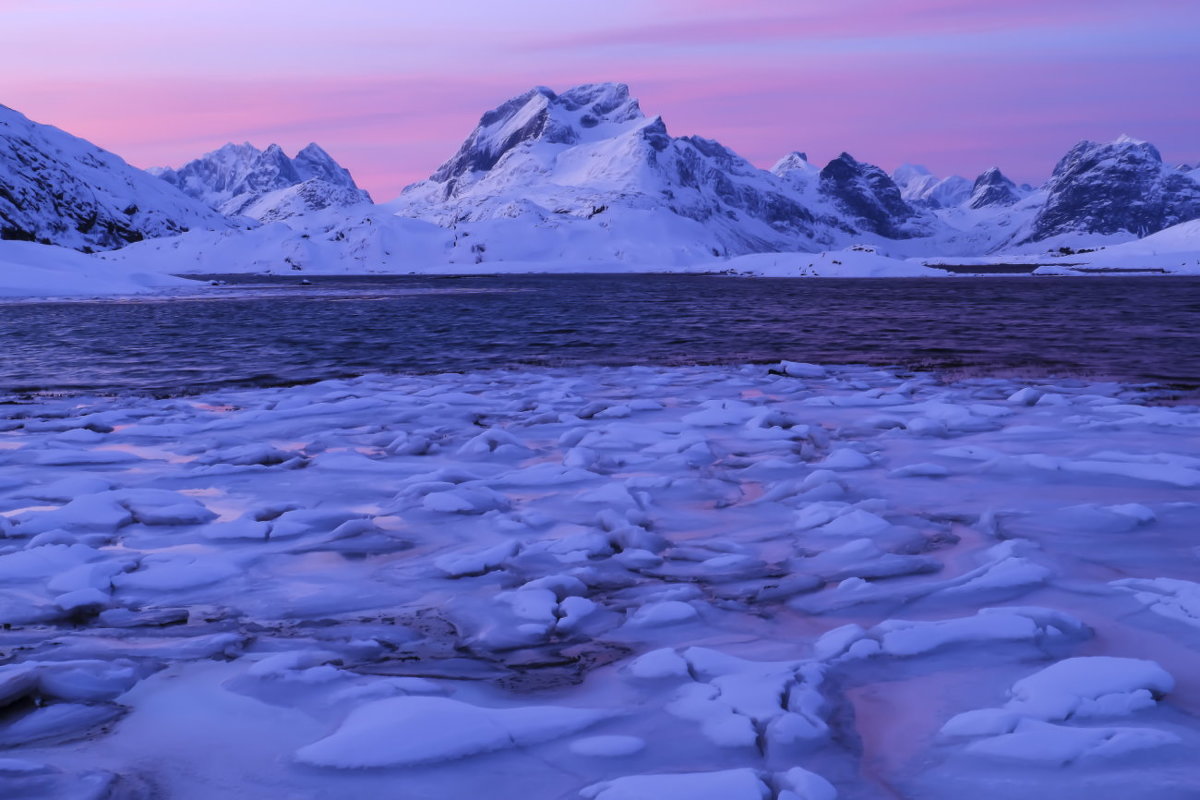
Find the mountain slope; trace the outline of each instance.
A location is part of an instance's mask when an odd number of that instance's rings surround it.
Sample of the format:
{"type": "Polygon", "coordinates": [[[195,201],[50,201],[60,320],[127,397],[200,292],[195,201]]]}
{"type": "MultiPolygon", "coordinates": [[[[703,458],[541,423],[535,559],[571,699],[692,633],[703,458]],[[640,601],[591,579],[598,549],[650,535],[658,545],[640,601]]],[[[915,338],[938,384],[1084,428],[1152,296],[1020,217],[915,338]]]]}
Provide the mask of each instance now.
{"type": "Polygon", "coordinates": [[[146,238],[175,235],[193,228],[225,228],[230,224],[224,217],[145,172],[131,166],[117,156],[54,127],[34,122],[10,108],[0,106],[0,238],[50,243],[81,250],[114,248],[146,238]]]}

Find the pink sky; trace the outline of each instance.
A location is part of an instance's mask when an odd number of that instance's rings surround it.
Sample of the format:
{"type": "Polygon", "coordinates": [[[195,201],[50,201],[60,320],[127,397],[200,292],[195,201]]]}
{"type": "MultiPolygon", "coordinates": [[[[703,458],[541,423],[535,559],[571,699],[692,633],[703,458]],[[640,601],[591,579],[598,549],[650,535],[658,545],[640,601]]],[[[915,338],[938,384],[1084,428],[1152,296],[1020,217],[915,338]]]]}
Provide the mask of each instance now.
{"type": "Polygon", "coordinates": [[[1168,161],[1200,162],[1200,47],[1200,1],[1187,0],[607,0],[597,4],[552,0],[444,0],[438,4],[383,0],[191,0],[0,0],[0,102],[111,149],[137,166],[178,165],[228,141],[277,142],[290,152],[317,140],[381,201],[394,197],[405,184],[425,177],[456,149],[483,112],[536,84],[560,90],[581,82],[612,80],[628,83],[648,114],[661,114],[673,135],[697,134],[716,139],[763,167],[795,149],[821,164],[844,150],[890,170],[904,162],[925,164],[938,174],[974,175],[995,164],[1019,181],[1040,182],[1067,148],[1080,139],[1109,140],[1124,132],[1156,143],[1168,161]]]}

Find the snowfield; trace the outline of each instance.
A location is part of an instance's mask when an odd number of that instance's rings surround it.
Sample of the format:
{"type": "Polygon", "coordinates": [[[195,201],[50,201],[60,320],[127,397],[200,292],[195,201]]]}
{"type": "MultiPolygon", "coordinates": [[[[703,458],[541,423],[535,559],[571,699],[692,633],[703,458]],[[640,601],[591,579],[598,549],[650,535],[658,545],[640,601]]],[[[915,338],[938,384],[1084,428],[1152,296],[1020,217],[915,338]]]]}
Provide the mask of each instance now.
{"type": "Polygon", "coordinates": [[[166,274],[159,270],[142,270],[136,267],[109,264],[69,248],[18,241],[0,241],[0,297],[85,297],[141,294],[149,292],[190,291],[199,285],[195,282],[166,274]]]}
{"type": "Polygon", "coordinates": [[[159,400],[132,397],[45,399],[0,410],[0,798],[582,798],[594,800],[832,800],[836,798],[1195,798],[1200,740],[1200,583],[1196,583],[1200,408],[1147,406],[1121,385],[979,379],[945,384],[928,375],[785,362],[774,367],[592,368],[381,376],[159,400]]]}

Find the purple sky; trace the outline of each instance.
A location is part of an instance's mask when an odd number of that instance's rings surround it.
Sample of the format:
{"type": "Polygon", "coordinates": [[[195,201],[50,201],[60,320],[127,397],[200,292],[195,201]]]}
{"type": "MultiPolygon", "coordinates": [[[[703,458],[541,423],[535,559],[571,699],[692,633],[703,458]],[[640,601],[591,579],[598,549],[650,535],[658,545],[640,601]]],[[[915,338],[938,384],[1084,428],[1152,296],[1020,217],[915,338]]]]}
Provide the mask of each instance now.
{"type": "Polygon", "coordinates": [[[455,150],[483,112],[538,83],[559,90],[584,81],[626,81],[649,115],[662,114],[671,133],[713,137],[763,167],[792,150],[803,150],[819,165],[844,150],[890,170],[907,161],[971,177],[994,164],[1021,181],[1040,182],[1067,148],[1081,138],[1109,140],[1124,132],[1156,143],[1168,161],[1200,162],[1200,2],[1196,0],[614,0],[580,4],[561,0],[445,0],[434,4],[393,0],[191,0],[0,0],[0,102],[111,149],[137,166],[176,165],[229,141],[277,142],[290,152],[317,140],[380,200],[390,199],[407,183],[424,177],[455,150]]]}

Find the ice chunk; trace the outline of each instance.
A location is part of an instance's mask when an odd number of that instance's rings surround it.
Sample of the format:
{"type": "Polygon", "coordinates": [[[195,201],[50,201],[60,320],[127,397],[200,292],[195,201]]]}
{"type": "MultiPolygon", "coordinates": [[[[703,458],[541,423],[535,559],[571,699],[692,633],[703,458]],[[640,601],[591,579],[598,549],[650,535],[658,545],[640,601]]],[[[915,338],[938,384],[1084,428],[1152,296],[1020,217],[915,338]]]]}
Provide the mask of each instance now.
{"type": "Polygon", "coordinates": [[[1178,737],[1168,732],[1146,728],[1083,728],[1060,725],[1027,718],[1021,721],[1013,732],[977,740],[967,745],[966,750],[970,754],[1043,765],[1067,765],[1080,760],[1112,758],[1141,750],[1158,748],[1177,743],[1178,737]]]}
{"type": "Polygon", "coordinates": [[[1200,583],[1170,578],[1156,578],[1154,579],[1123,579],[1112,582],[1113,587],[1132,592],[1136,600],[1144,605],[1151,611],[1164,617],[1200,629],[1200,583]]]}
{"type": "Polygon", "coordinates": [[[877,535],[891,527],[888,521],[877,515],[862,509],[852,509],[836,517],[827,523],[817,528],[815,532],[822,534],[841,537],[869,537],[877,535]]]}
{"type": "Polygon", "coordinates": [[[684,415],[682,421],[686,424],[696,427],[718,427],[743,424],[755,414],[757,410],[752,406],[739,400],[707,400],[701,403],[701,410],[684,415]]]}
{"type": "Polygon", "coordinates": [[[855,625],[847,625],[827,633],[817,641],[817,652],[825,659],[868,656],[878,654],[906,657],[919,655],[951,646],[984,642],[1028,642],[1036,644],[1048,639],[1066,636],[1083,639],[1090,631],[1081,621],[1062,612],[1034,607],[997,607],[981,609],[975,616],[931,621],[887,620],[866,631],[855,625]]]}
{"type": "Polygon", "coordinates": [[[451,577],[460,577],[482,574],[501,567],[520,551],[520,544],[515,541],[508,541],[481,551],[466,553],[451,553],[435,558],[434,563],[437,568],[451,577]]]}
{"type": "Polygon", "coordinates": [[[851,448],[837,448],[819,463],[822,468],[837,471],[849,471],[869,468],[873,466],[873,460],[865,454],[851,448]]]}
{"type": "Polygon", "coordinates": [[[203,454],[197,459],[196,463],[202,465],[226,464],[236,466],[272,466],[285,463],[295,458],[301,458],[300,454],[281,450],[266,443],[250,443],[220,449],[203,454]]]}
{"type": "Polygon", "coordinates": [[[73,533],[90,532],[111,533],[133,521],[133,515],[117,498],[112,491],[77,497],[58,509],[24,513],[16,517],[16,535],[28,536],[56,529],[63,529],[73,533]]]}
{"type": "Polygon", "coordinates": [[[101,493],[113,489],[113,483],[103,478],[87,475],[72,476],[41,485],[27,486],[20,492],[20,496],[27,497],[50,502],[67,503],[79,496],[101,493]]]}
{"type": "MultiPolygon", "coordinates": [[[[50,544],[15,552],[0,556],[0,581],[11,582],[32,581],[66,572],[95,561],[103,556],[100,552],[92,548],[77,544],[68,545],[58,544],[50,544]]],[[[77,587],[69,585],[57,591],[66,591],[77,587]]]]}
{"type": "Polygon", "coordinates": [[[450,760],[507,748],[529,746],[565,736],[590,726],[610,716],[611,712],[556,706],[535,706],[500,708],[486,708],[443,697],[406,696],[370,702],[352,711],[334,734],[297,750],[296,760],[312,765],[339,768],[403,766],[450,760]]]}
{"type": "Polygon", "coordinates": [[[218,522],[207,525],[199,530],[198,535],[208,539],[217,541],[228,540],[266,541],[272,527],[268,522],[242,518],[226,522],[218,522]]]}
{"type": "Polygon", "coordinates": [[[1065,659],[1015,683],[1012,688],[1012,699],[1007,707],[1022,714],[1046,720],[1061,720],[1070,718],[1123,715],[1155,704],[1155,698],[1174,689],[1174,679],[1155,662],[1141,659],[1100,656],[1065,659]]]}
{"type": "Polygon", "coordinates": [[[1081,758],[1108,757],[1176,742],[1175,735],[1147,728],[1080,728],[1052,723],[1127,715],[1155,706],[1157,697],[1174,689],[1174,678],[1154,662],[1130,658],[1095,656],[1064,659],[1013,684],[1010,701],[1004,707],[969,711],[953,717],[942,727],[942,735],[954,737],[979,737],[965,748],[970,753],[1037,763],[1067,764],[1081,758]]]}
{"type": "Polygon", "coordinates": [[[75,614],[88,612],[97,613],[111,603],[107,593],[95,588],[84,588],[58,595],[54,600],[55,604],[65,612],[75,614]]]}
{"type": "Polygon", "coordinates": [[[528,455],[533,452],[509,432],[500,428],[489,428],[470,439],[459,448],[457,452],[459,456],[476,457],[494,455],[503,455],[521,457],[528,455]]]}
{"type": "MultiPolygon", "coordinates": [[[[797,800],[836,800],[838,793],[832,784],[821,776],[800,767],[795,767],[783,773],[781,783],[787,786],[797,800]]],[[[781,792],[778,800],[788,800],[781,792]]]]}
{"type": "Polygon", "coordinates": [[[428,510],[446,513],[479,514],[494,510],[506,510],[511,506],[506,496],[485,487],[457,487],[444,491],[432,492],[423,496],[422,505],[428,510]]]}
{"type": "Polygon", "coordinates": [[[638,608],[629,618],[626,625],[635,628],[645,628],[658,627],[677,624],[689,621],[697,617],[698,613],[695,607],[685,602],[673,600],[645,604],[638,608]]]}
{"type": "Polygon", "coordinates": [[[819,379],[827,377],[828,373],[826,369],[819,365],[809,363],[788,361],[784,360],[776,367],[770,370],[790,377],[799,378],[819,379]]]}
{"type": "Polygon", "coordinates": [[[113,584],[121,590],[174,591],[195,588],[215,583],[237,575],[240,571],[237,567],[222,559],[215,557],[200,557],[183,554],[151,554],[143,559],[138,570],[113,576],[113,584]]]}
{"type": "Polygon", "coordinates": [[[652,774],[625,776],[591,785],[581,790],[580,795],[587,800],[768,800],[773,793],[756,771],[748,768],[741,768],[723,771],[664,774],[652,774]]]}
{"type": "Polygon", "coordinates": [[[1031,406],[1035,405],[1043,396],[1043,392],[1031,387],[1025,387],[1011,394],[1007,399],[1008,402],[1018,405],[1031,406]]]}
{"type": "Polygon", "coordinates": [[[0,747],[14,747],[38,743],[57,743],[71,741],[84,737],[97,728],[110,723],[121,717],[125,711],[123,707],[110,703],[91,704],[69,703],[56,703],[36,708],[0,726],[0,747]]]}
{"type": "Polygon", "coordinates": [[[636,678],[649,679],[677,678],[681,679],[689,677],[689,664],[681,655],[671,648],[661,648],[643,654],[629,663],[628,668],[630,674],[636,678]]]}
{"type": "Polygon", "coordinates": [[[897,478],[914,477],[943,478],[949,476],[949,471],[943,466],[926,462],[922,462],[904,466],[891,471],[889,477],[897,478]]]}

